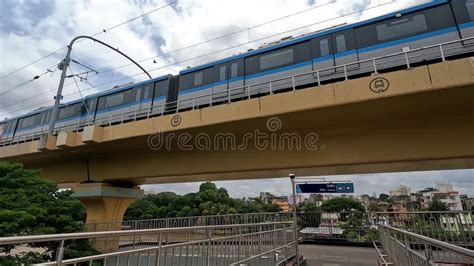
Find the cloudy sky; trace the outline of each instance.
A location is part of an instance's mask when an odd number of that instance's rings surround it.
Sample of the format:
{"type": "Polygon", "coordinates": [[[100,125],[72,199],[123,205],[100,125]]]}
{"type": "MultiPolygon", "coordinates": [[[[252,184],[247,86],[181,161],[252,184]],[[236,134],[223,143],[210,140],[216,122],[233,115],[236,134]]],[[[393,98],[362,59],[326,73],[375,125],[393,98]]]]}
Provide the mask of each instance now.
{"type": "MultiPolygon", "coordinates": [[[[235,1],[225,0],[79,0],[0,0],[0,119],[10,118],[44,106],[51,106],[60,76],[56,66],[65,55],[65,47],[73,37],[80,35],[91,35],[118,48],[137,61],[155,77],[170,73],[174,74],[184,68],[245,51],[290,35],[296,36],[343,23],[350,23],[428,1],[424,0],[246,0],[235,1]],[[49,54],[51,55],[27,67],[21,68],[49,54]],[[42,75],[36,80],[28,83],[35,75],[42,75]]],[[[115,85],[145,80],[146,76],[141,71],[114,52],[90,41],[75,43],[72,56],[75,60],[98,71],[99,75],[89,74],[86,82],[78,82],[78,87],[71,78],[67,80],[63,95],[66,102],[96,92],[109,89],[115,85]]],[[[387,191],[401,183],[419,189],[441,181],[451,181],[461,192],[473,194],[474,170],[387,174],[340,177],[356,181],[357,193],[369,193],[387,191]]],[[[272,179],[263,181],[218,182],[228,188],[233,196],[252,196],[263,190],[281,194],[289,194],[287,179],[272,179]]],[[[187,184],[178,186],[169,185],[146,187],[155,191],[172,190],[184,193],[196,190],[197,184],[187,184]]],[[[74,63],[71,66],[73,73],[77,74],[88,70],[74,63]]]]}

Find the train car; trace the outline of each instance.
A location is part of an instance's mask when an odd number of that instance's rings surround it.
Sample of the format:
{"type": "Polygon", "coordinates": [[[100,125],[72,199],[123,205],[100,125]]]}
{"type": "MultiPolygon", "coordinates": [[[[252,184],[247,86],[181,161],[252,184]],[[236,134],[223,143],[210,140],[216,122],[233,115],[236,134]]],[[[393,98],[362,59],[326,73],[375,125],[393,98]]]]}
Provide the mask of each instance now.
{"type": "Polygon", "coordinates": [[[35,134],[39,136],[40,132],[47,130],[52,108],[48,107],[49,108],[41,108],[26,114],[15,119],[16,121],[16,126],[10,129],[10,134],[14,134],[14,137],[27,135],[31,136],[35,134]]]}
{"type": "Polygon", "coordinates": [[[8,141],[14,138],[14,132],[18,121],[19,120],[15,118],[13,119],[7,119],[1,122],[0,123],[0,132],[1,130],[0,137],[0,143],[8,141]]]}
{"type": "MultiPolygon", "coordinates": [[[[361,75],[374,72],[373,62],[357,63],[360,61],[447,42],[474,36],[473,12],[474,0],[462,0],[452,1],[439,0],[351,25],[343,25],[297,38],[287,38],[277,44],[184,70],[180,72],[179,103],[180,107],[187,108],[192,105],[211,104],[218,98],[230,96],[225,90],[239,87],[250,86],[252,95],[269,92],[270,86],[269,81],[276,80],[270,87],[273,92],[288,88],[294,84],[292,80],[283,78],[295,75],[320,70],[317,74],[300,75],[295,78],[295,86],[303,86],[320,81],[334,80],[349,75],[361,75]],[[234,77],[224,68],[236,63],[234,77]],[[231,78],[239,80],[231,86],[231,78]],[[349,64],[346,68],[336,67],[349,64]],[[208,94],[214,94],[213,100],[208,94]]],[[[435,47],[423,51],[410,53],[410,63],[418,63],[440,57],[440,47],[435,47]]],[[[377,59],[377,71],[406,65],[405,55],[377,59]]],[[[473,52],[473,47],[457,42],[443,47],[446,56],[473,52]]]]}
{"type": "Polygon", "coordinates": [[[90,100],[95,99],[97,103],[96,109],[92,109],[95,111],[95,121],[101,121],[101,124],[108,123],[112,124],[117,122],[131,120],[141,115],[150,113],[150,115],[163,112],[164,111],[170,90],[170,83],[171,75],[156,78],[139,83],[126,86],[110,91],[97,94],[93,96],[90,100]]]}

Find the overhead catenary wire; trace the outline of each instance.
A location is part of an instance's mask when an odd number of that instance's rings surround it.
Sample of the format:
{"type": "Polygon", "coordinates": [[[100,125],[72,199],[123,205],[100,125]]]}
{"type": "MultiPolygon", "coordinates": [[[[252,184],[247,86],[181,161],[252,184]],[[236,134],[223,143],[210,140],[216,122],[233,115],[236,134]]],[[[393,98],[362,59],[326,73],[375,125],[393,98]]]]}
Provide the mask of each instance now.
{"type": "MultiPolygon", "coordinates": [[[[104,28],[104,29],[92,35],[94,37],[100,34],[102,34],[126,24],[155,12],[172,5],[176,3],[176,1],[172,1],[165,5],[164,5],[142,14],[115,25],[108,28],[104,28]]],[[[30,66],[35,64],[40,61],[53,55],[67,48],[67,46],[64,46],[49,53],[35,60],[4,75],[0,76],[0,79],[2,79],[10,76],[30,66]]]]}
{"type": "MultiPolygon", "coordinates": [[[[138,62],[142,62],[157,58],[162,57],[178,52],[198,46],[203,44],[221,39],[227,37],[253,29],[275,22],[297,15],[331,4],[335,2],[335,0],[331,0],[327,2],[319,5],[313,6],[309,8],[292,13],[284,16],[266,21],[246,28],[228,33],[220,36],[192,44],[188,46],[178,48],[169,52],[157,55],[147,58],[136,61],[138,62]]],[[[100,75],[119,69],[132,65],[132,63],[128,63],[121,66],[100,71],[100,73],[96,73],[96,75],[100,75]]],[[[52,90],[46,92],[35,95],[28,98],[21,102],[43,95],[50,92],[55,89],[50,89],[52,90]]],[[[74,85],[74,81],[65,85],[65,88],[69,86],[74,85]]],[[[247,43],[237,45],[240,46],[254,42],[249,40],[247,43]]],[[[110,81],[112,83],[116,81],[110,81]]],[[[159,10],[157,9],[152,12],[159,10]]],[[[235,48],[234,46],[230,48],[235,48]]]]}
{"type": "Polygon", "coordinates": [[[85,107],[87,114],[87,115],[90,119],[92,117],[89,109],[85,101],[85,99],[81,92],[81,90],[79,86],[75,77],[76,77],[72,69],[72,67],[69,67],[69,70],[71,74],[75,84],[78,92],[82,100],[83,106],[85,107]]]}
{"type": "MultiPolygon", "coordinates": [[[[334,20],[342,18],[348,16],[356,14],[372,9],[376,8],[396,2],[396,0],[392,1],[373,6],[364,8],[354,11],[345,14],[340,16],[331,18],[313,23],[303,26],[292,29],[282,32],[255,39],[249,42],[240,43],[240,44],[225,48],[215,51],[204,54],[194,57],[179,61],[160,67],[149,70],[146,71],[152,72],[183,63],[205,57],[214,54],[233,49],[251,43],[260,41],[266,39],[284,34],[302,29],[334,20]]],[[[142,72],[122,78],[121,78],[98,85],[81,90],[84,92],[93,89],[98,88],[114,83],[118,81],[126,80],[143,74],[142,72]]],[[[29,108],[22,108],[17,110],[3,114],[6,115],[13,114],[29,108]]],[[[33,105],[32,107],[43,105],[50,102],[50,100],[43,102],[33,105]]],[[[36,96],[39,96],[50,92],[54,90],[52,90],[43,93],[36,96]]],[[[64,96],[71,96],[77,93],[71,93],[64,96]]],[[[100,72],[104,74],[104,71],[100,72]]],[[[66,85],[71,85],[71,83],[66,85]]],[[[25,100],[20,102],[27,101],[25,100]]]]}
{"type": "MultiPolygon", "coordinates": [[[[136,61],[138,62],[142,62],[158,58],[188,49],[210,42],[225,38],[234,35],[248,31],[275,22],[291,17],[325,6],[331,4],[335,2],[335,0],[331,0],[323,4],[313,6],[310,8],[302,10],[274,19],[232,32],[213,38],[209,39],[187,46],[179,48],[169,52],[157,55],[147,58],[136,61]]],[[[94,36],[100,34],[132,21],[156,11],[172,4],[176,2],[173,2],[168,5],[163,6],[134,18],[130,19],[125,22],[121,23],[97,33],[91,36],[94,36]]],[[[107,69],[100,72],[103,74],[132,65],[130,62],[121,66],[113,68],[107,69]]],[[[70,83],[65,86],[73,85],[73,83],[70,83]]],[[[56,51],[64,49],[64,47],[56,51]]],[[[4,77],[0,77],[1,80],[4,77]]],[[[79,40],[78,42],[83,41],[79,40]]]]}
{"type": "Polygon", "coordinates": [[[15,90],[16,89],[20,88],[32,82],[37,80],[41,77],[49,73],[54,73],[54,71],[50,69],[53,67],[50,67],[44,72],[38,75],[36,75],[32,78],[26,81],[22,82],[11,88],[0,93],[0,96],[3,96],[15,90]]]}

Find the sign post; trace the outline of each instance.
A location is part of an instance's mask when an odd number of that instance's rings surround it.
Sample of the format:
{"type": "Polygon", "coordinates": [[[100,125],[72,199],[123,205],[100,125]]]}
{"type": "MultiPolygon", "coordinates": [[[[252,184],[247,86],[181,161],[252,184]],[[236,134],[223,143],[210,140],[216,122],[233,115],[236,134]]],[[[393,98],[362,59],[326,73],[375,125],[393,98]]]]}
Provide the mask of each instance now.
{"type": "Polygon", "coordinates": [[[293,202],[292,206],[293,210],[293,220],[294,226],[293,224],[294,230],[295,245],[296,255],[296,265],[300,265],[299,261],[300,257],[299,255],[298,238],[298,232],[297,213],[296,194],[296,189],[295,176],[294,174],[290,174],[289,176],[291,180],[292,186],[293,202]]]}
{"type": "Polygon", "coordinates": [[[300,183],[296,184],[296,192],[299,193],[354,193],[354,184],[351,182],[343,182],[345,183],[339,182],[334,183],[330,182],[325,182],[327,183],[300,183]]]}

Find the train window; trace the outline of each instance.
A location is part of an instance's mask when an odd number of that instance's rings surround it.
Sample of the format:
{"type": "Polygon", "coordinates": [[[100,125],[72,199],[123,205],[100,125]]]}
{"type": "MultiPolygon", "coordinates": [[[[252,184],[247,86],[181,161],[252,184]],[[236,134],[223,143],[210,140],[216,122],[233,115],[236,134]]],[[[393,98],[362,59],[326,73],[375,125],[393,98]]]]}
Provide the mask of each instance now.
{"type": "Polygon", "coordinates": [[[81,114],[82,104],[82,102],[74,104],[67,106],[63,106],[65,107],[60,108],[59,119],[64,119],[68,118],[81,114]]]}
{"type": "Polygon", "coordinates": [[[467,0],[466,3],[466,8],[468,12],[469,16],[471,20],[474,20],[474,0],[467,0]]]}
{"type": "Polygon", "coordinates": [[[109,108],[122,104],[124,101],[124,93],[118,93],[118,94],[107,96],[107,97],[105,101],[105,108],[109,108]]]}
{"type": "Polygon", "coordinates": [[[326,56],[330,54],[329,47],[329,40],[327,39],[321,39],[320,42],[320,49],[321,57],[326,56]]]}
{"type": "Polygon", "coordinates": [[[142,87],[138,87],[136,88],[135,89],[136,92],[135,97],[135,101],[139,101],[141,100],[142,92],[142,87]]]}
{"type": "Polygon", "coordinates": [[[203,82],[203,72],[198,72],[194,74],[194,83],[193,81],[194,86],[198,86],[202,84],[203,82]]]}
{"type": "Polygon", "coordinates": [[[230,78],[234,78],[237,77],[238,73],[238,63],[232,63],[231,66],[231,74],[230,78]]]}
{"type": "Polygon", "coordinates": [[[226,66],[224,65],[225,66],[220,66],[219,69],[219,81],[222,81],[227,79],[226,76],[226,66]]]}
{"type": "Polygon", "coordinates": [[[168,92],[168,90],[169,80],[163,80],[165,81],[160,81],[155,83],[155,90],[154,97],[156,97],[167,96],[168,92]]]}
{"type": "Polygon", "coordinates": [[[294,61],[293,50],[294,49],[290,48],[265,55],[260,58],[260,69],[263,70],[286,64],[291,63],[294,61]]]}
{"type": "Polygon", "coordinates": [[[343,52],[347,50],[346,43],[346,39],[344,34],[341,34],[336,36],[336,45],[337,51],[338,53],[343,52]]]}
{"type": "Polygon", "coordinates": [[[21,119],[21,122],[20,129],[23,129],[35,126],[40,124],[41,122],[42,117],[42,113],[41,113],[39,114],[38,114],[21,119]]]}
{"type": "Polygon", "coordinates": [[[418,14],[410,18],[406,18],[397,20],[379,25],[376,28],[378,40],[381,41],[397,38],[408,35],[425,31],[429,28],[428,27],[427,22],[424,14],[418,14]]]}

